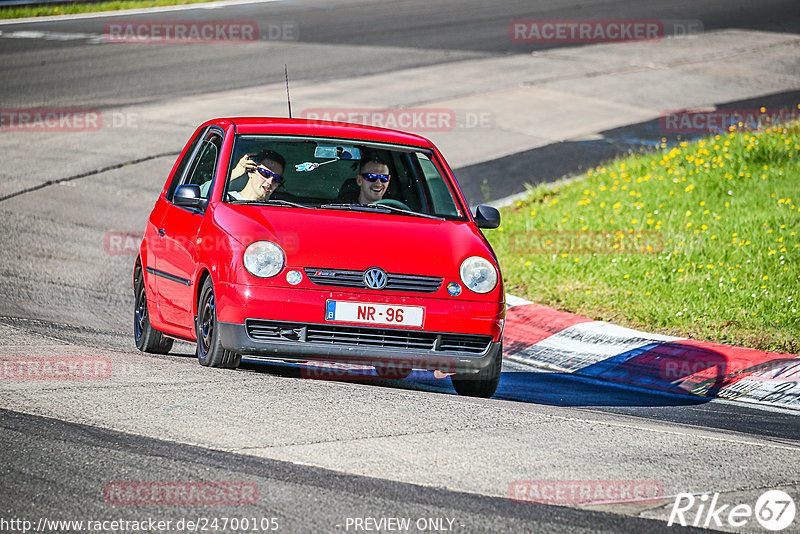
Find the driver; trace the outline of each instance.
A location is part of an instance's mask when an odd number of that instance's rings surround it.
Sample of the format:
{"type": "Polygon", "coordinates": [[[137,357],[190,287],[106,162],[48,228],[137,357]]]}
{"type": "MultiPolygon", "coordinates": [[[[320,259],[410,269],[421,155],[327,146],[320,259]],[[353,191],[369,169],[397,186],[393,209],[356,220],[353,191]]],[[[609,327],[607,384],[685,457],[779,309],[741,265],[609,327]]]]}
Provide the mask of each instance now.
{"type": "Polygon", "coordinates": [[[359,193],[357,201],[360,204],[370,204],[381,200],[388,189],[390,178],[389,169],[386,164],[377,159],[369,159],[361,162],[359,173],[356,178],[356,182],[359,188],[359,193]]]}
{"type": "Polygon", "coordinates": [[[283,179],[283,174],[285,166],[285,159],[279,154],[271,150],[265,150],[252,157],[248,154],[244,155],[233,169],[231,175],[231,180],[246,174],[248,178],[248,182],[240,192],[229,191],[229,195],[238,200],[262,201],[270,197],[283,179]]]}

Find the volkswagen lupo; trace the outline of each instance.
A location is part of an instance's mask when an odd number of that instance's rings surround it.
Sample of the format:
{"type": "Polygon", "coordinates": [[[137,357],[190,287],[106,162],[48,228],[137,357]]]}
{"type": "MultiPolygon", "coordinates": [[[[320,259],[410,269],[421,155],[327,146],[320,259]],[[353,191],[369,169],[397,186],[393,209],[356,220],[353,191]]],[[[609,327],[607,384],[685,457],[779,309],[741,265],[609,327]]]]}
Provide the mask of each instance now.
{"type": "Polygon", "coordinates": [[[200,365],[235,369],[243,359],[301,362],[323,361],[373,366],[381,377],[403,379],[414,369],[438,371],[437,376],[449,375],[458,394],[487,397],[494,394],[500,377],[505,309],[503,284],[496,256],[480,229],[499,226],[499,212],[481,204],[472,215],[450,168],[435,146],[424,137],[375,127],[305,120],[268,118],[213,119],[199,127],[180,154],[149,217],[133,275],[135,297],[134,334],[137,347],[144,352],[167,353],[176,339],[194,342],[200,365]]]}

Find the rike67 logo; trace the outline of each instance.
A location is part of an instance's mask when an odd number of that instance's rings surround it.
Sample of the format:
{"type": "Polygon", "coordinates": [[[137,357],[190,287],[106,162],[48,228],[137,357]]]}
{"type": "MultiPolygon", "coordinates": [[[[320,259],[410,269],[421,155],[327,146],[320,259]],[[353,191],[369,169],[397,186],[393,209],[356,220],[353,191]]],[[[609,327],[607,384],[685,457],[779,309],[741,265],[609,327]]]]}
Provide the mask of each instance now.
{"type": "Polygon", "coordinates": [[[705,494],[698,496],[688,493],[681,493],[677,495],[668,519],[668,526],[675,525],[714,528],[731,527],[739,529],[749,524],[754,519],[765,529],[772,531],[781,531],[793,524],[796,512],[796,506],[792,497],[782,490],[770,490],[763,493],[757,500],[754,507],[746,503],[734,504],[720,502],[720,493],[715,493],[711,496],[705,494]]]}

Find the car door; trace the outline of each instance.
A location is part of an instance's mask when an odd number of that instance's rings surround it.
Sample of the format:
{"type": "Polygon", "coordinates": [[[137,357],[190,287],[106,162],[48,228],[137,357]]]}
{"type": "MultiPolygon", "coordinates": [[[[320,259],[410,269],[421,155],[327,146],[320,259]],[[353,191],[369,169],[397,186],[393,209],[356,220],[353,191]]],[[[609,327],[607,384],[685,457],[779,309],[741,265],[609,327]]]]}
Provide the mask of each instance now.
{"type": "MultiPolygon", "coordinates": [[[[197,242],[199,229],[206,211],[178,206],[168,197],[169,202],[158,230],[161,242],[160,253],[157,258],[159,307],[162,319],[166,322],[187,329],[189,334],[193,327],[193,317],[192,313],[194,294],[193,282],[197,271],[197,242]]],[[[195,184],[201,186],[201,193],[206,199],[210,196],[222,146],[223,133],[220,129],[212,127],[204,135],[184,176],[178,185],[195,184]]]]}

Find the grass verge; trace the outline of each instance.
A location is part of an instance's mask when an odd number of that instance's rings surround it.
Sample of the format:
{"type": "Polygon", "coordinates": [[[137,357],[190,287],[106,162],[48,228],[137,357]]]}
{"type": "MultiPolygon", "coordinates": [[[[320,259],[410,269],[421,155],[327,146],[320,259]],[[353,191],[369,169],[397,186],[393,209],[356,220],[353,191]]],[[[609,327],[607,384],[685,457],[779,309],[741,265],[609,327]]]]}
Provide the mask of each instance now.
{"type": "Polygon", "coordinates": [[[486,233],[500,259],[508,292],[552,307],[645,330],[781,352],[800,353],[800,131],[796,124],[753,132],[736,131],[642,155],[630,156],[609,163],[564,186],[543,186],[531,190],[527,198],[503,210],[501,231],[486,233]]]}
{"type": "Polygon", "coordinates": [[[36,17],[110,11],[167,6],[210,2],[215,0],[122,0],[92,3],[81,3],[51,4],[28,6],[13,6],[0,8],[0,19],[6,19],[36,17]]]}

